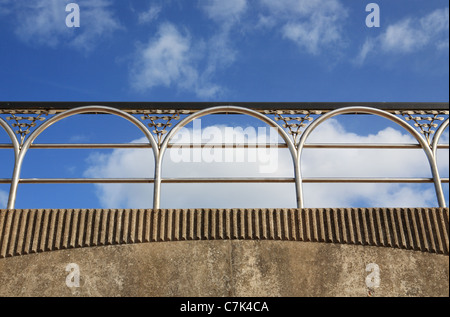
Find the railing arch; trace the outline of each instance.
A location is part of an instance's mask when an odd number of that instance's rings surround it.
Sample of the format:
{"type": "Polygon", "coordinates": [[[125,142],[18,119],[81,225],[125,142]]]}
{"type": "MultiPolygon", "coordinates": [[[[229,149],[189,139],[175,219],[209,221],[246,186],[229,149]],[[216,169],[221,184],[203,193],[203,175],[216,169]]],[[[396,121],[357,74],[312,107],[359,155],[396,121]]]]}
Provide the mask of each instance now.
{"type": "Polygon", "coordinates": [[[449,125],[449,119],[447,118],[443,124],[439,127],[434,136],[431,146],[433,153],[433,154],[436,159],[437,155],[437,150],[440,138],[445,130],[449,125]]]}
{"type": "MultiPolygon", "coordinates": [[[[226,112],[227,113],[244,114],[256,118],[272,127],[276,128],[279,134],[288,146],[292,159],[295,172],[295,175],[298,175],[298,168],[297,151],[292,140],[286,132],[273,120],[261,113],[248,108],[233,106],[217,106],[201,110],[185,118],[173,127],[167,135],[161,145],[159,154],[155,168],[154,193],[154,209],[160,209],[161,178],[162,170],[162,162],[167,148],[170,141],[180,129],[194,120],[208,115],[226,112]]],[[[297,188],[300,184],[295,176],[295,184],[297,188]]]]}
{"type": "MultiPolygon", "coordinates": [[[[433,151],[423,137],[410,125],[401,119],[386,111],[369,107],[361,107],[356,106],[352,107],[347,107],[334,110],[323,115],[311,123],[305,130],[301,136],[297,149],[297,165],[300,166],[303,149],[307,139],[311,132],[319,126],[323,122],[335,116],[343,114],[360,113],[376,115],[390,120],[399,125],[412,135],[419,143],[426,155],[431,169],[434,184],[437,198],[440,207],[446,207],[445,200],[435,156],[433,151]]],[[[297,197],[300,202],[298,207],[303,209],[304,205],[303,192],[302,186],[297,186],[297,197]]],[[[300,168],[298,178],[301,185],[302,182],[301,169],[300,168]]]]}
{"type": "Polygon", "coordinates": [[[7,209],[14,209],[22,165],[26,154],[31,145],[38,136],[49,127],[55,123],[69,117],[79,114],[95,112],[96,113],[101,113],[115,115],[125,119],[132,123],[142,131],[149,141],[153,150],[155,161],[157,159],[159,152],[158,146],[150,131],[146,128],[144,124],[131,115],[121,110],[114,108],[102,106],[90,105],[92,106],[87,106],[70,109],[54,116],[39,126],[31,133],[22,146],[16,157],[9,196],[7,209]]]}

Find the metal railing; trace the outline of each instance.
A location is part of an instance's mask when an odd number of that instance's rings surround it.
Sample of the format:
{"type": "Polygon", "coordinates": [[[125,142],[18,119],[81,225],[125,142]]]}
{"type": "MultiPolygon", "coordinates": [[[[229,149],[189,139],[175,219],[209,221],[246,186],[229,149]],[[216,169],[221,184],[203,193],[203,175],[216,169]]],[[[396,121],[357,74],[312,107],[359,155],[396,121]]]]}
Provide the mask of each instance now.
{"type": "MultiPolygon", "coordinates": [[[[7,133],[11,140],[10,144],[0,144],[0,149],[14,149],[14,166],[11,179],[0,179],[0,184],[10,184],[7,208],[14,209],[19,184],[50,184],[65,183],[80,184],[95,183],[99,184],[116,183],[153,183],[153,209],[160,209],[161,184],[166,183],[295,183],[297,208],[304,208],[303,184],[308,183],[433,183],[439,207],[446,207],[442,183],[448,183],[449,179],[440,177],[437,165],[437,149],[449,149],[448,144],[438,144],[442,134],[449,125],[449,103],[110,103],[103,103],[57,102],[0,102],[0,125],[7,133]],[[294,172],[294,177],[177,178],[163,178],[162,173],[164,156],[168,149],[176,146],[170,143],[176,134],[184,127],[196,119],[209,115],[230,113],[247,115],[257,119],[271,127],[276,128],[284,143],[268,144],[207,144],[210,147],[235,148],[287,148],[291,155],[294,172]],[[49,179],[39,178],[25,179],[20,177],[23,162],[29,149],[151,149],[155,160],[154,178],[57,178],[49,179]],[[359,177],[303,177],[300,166],[303,150],[307,148],[322,149],[423,149],[429,164],[432,177],[427,178],[359,177]],[[131,122],[146,136],[148,143],[112,144],[33,144],[37,137],[50,126],[64,119],[76,115],[97,113],[115,115],[131,122]],[[345,114],[367,114],[382,117],[393,122],[405,130],[417,140],[418,144],[359,144],[351,143],[329,144],[306,143],[310,134],[323,122],[338,115],[345,114]],[[172,121],[179,121],[172,127],[172,121]]],[[[177,147],[202,148],[205,144],[176,144],[177,147]]]]}

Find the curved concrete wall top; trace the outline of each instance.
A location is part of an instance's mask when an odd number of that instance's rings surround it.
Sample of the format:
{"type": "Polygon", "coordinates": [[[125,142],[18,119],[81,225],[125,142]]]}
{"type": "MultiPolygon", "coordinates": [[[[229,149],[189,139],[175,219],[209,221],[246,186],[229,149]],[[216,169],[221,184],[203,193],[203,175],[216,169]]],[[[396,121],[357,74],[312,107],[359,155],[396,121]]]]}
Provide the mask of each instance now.
{"type": "Polygon", "coordinates": [[[0,296],[449,296],[449,269],[448,208],[355,208],[351,209],[235,209],[219,210],[201,209],[177,210],[0,210],[0,296]],[[65,282],[69,273],[65,271],[68,264],[76,264],[80,271],[80,285],[69,288],[65,282]],[[378,285],[370,286],[367,280],[375,273],[379,274],[378,285]]]}

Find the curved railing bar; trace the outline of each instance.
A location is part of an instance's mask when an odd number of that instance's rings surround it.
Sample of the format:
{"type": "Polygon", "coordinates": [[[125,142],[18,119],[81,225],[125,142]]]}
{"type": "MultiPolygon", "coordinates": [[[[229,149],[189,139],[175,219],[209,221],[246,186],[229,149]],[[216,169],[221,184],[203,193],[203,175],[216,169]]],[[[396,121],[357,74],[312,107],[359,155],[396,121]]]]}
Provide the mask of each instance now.
{"type": "Polygon", "coordinates": [[[449,118],[447,118],[445,122],[441,124],[441,125],[436,132],[433,138],[433,140],[431,146],[433,153],[436,159],[436,154],[439,140],[441,136],[445,130],[449,125],[449,118]]]}
{"type": "Polygon", "coordinates": [[[10,126],[1,118],[0,119],[0,126],[6,131],[10,138],[14,149],[15,157],[17,159],[20,149],[20,145],[16,137],[14,132],[10,126]]]}
{"type": "MultiPolygon", "coordinates": [[[[6,131],[10,138],[13,146],[14,152],[14,166],[15,166],[18,159],[19,154],[20,150],[20,145],[16,137],[14,132],[10,126],[1,118],[0,119],[0,126],[6,131]]],[[[10,193],[11,191],[12,186],[10,183],[10,193]]]]}
{"type": "Polygon", "coordinates": [[[31,144],[42,132],[53,124],[61,120],[74,115],[93,112],[96,112],[115,115],[123,118],[137,126],[145,135],[149,141],[152,147],[154,155],[156,161],[159,153],[158,146],[153,136],[143,123],[131,115],[119,109],[109,107],[92,105],[93,106],[88,106],[71,109],[56,115],[44,122],[32,132],[24,143],[20,151],[15,163],[9,196],[7,209],[14,209],[18,186],[20,177],[21,167],[25,156],[31,144]]]}
{"type": "MultiPolygon", "coordinates": [[[[392,114],[383,110],[367,107],[346,107],[329,112],[316,119],[306,128],[301,137],[297,149],[298,153],[297,158],[298,162],[298,166],[300,166],[301,155],[307,138],[314,129],[326,120],[338,115],[352,113],[360,113],[377,115],[390,120],[398,124],[409,132],[419,143],[426,154],[430,165],[438,202],[440,207],[446,207],[446,205],[440,178],[435,158],[430,147],[424,138],[411,126],[406,122],[392,114]]],[[[300,199],[300,204],[299,208],[303,208],[304,204],[302,186],[297,186],[298,191],[297,195],[300,199]]],[[[299,180],[302,181],[301,169],[299,170],[299,180]]]]}
{"type": "MultiPolygon", "coordinates": [[[[198,118],[208,115],[225,112],[248,115],[257,118],[270,126],[275,127],[289,148],[293,161],[294,169],[298,170],[297,152],[294,143],[287,133],[273,120],[263,114],[248,108],[233,106],[218,106],[205,109],[197,112],[183,119],[172,128],[165,138],[161,145],[158,159],[156,162],[155,170],[154,193],[154,209],[159,209],[160,205],[161,176],[162,168],[162,163],[164,155],[170,141],[178,131],[189,123],[198,118]]],[[[300,185],[297,179],[297,171],[295,174],[295,179],[296,187],[300,185]]]]}

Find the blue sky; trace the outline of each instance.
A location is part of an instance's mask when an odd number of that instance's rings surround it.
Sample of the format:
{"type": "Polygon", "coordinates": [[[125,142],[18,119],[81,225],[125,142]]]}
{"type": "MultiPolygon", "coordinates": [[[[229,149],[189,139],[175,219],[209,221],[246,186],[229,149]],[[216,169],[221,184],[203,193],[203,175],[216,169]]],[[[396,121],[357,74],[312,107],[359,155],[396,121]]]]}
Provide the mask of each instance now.
{"type": "MultiPolygon", "coordinates": [[[[448,0],[420,0],[374,1],[380,6],[380,27],[366,27],[366,5],[371,1],[349,0],[328,0],[316,1],[294,0],[271,1],[267,0],[172,0],[168,1],[58,0],[0,0],[0,100],[5,101],[319,101],[339,102],[366,101],[449,102],[449,25],[448,0]],[[80,5],[80,28],[68,28],[65,23],[66,16],[65,7],[70,1],[80,5]]],[[[124,172],[128,178],[148,167],[135,163],[145,159],[145,150],[127,151],[48,151],[32,150],[24,166],[23,177],[105,177],[124,172]],[[139,170],[134,171],[125,161],[131,161],[139,170]]],[[[151,192],[151,185],[135,187],[105,187],[90,185],[65,186],[57,200],[51,193],[62,185],[20,185],[17,208],[46,207],[99,207],[116,197],[115,207],[146,206],[151,202],[142,193],[151,192]],[[33,200],[39,191],[39,202],[33,200]]],[[[71,118],[52,127],[37,140],[41,142],[130,142],[143,136],[120,119],[71,118]]],[[[316,135],[338,140],[341,136],[366,141],[403,140],[406,136],[398,133],[394,126],[382,120],[380,124],[333,120],[316,135]]],[[[404,203],[393,196],[405,190],[405,197],[421,197],[426,205],[433,205],[428,186],[379,187],[391,201],[386,205],[404,203]]],[[[267,189],[245,189],[250,197],[243,205],[261,201],[261,193],[275,191],[283,202],[280,207],[293,205],[293,190],[291,185],[260,185],[267,189]]],[[[202,201],[199,194],[191,200],[184,199],[185,195],[177,194],[178,200],[163,195],[167,202],[163,207],[200,206],[217,203],[219,198],[214,195],[202,201]]],[[[330,206],[365,204],[383,205],[385,201],[370,201],[374,191],[367,187],[357,199],[339,200],[342,194],[335,188],[336,197],[329,202],[330,206]]],[[[7,150],[0,150],[0,178],[9,178],[11,160],[7,150]]],[[[227,171],[228,167],[212,164],[197,174],[220,170],[227,171]]],[[[239,194],[243,189],[223,185],[228,197],[239,194]]],[[[416,175],[414,169],[424,170],[423,161],[419,161],[404,176],[416,175]]],[[[0,185],[0,203],[5,200],[6,185],[0,185]]],[[[442,177],[448,177],[448,165],[441,163],[442,177]]],[[[316,168],[315,176],[327,170],[324,163],[316,168]]],[[[164,185],[168,190],[183,193],[176,185],[164,185]]],[[[175,165],[181,170],[197,171],[195,167],[175,165]]],[[[263,201],[264,205],[280,206],[277,200],[263,201]]],[[[220,126],[227,122],[212,119],[208,124],[220,126]]],[[[0,132],[0,143],[8,143],[7,135],[0,132]]],[[[289,169],[280,168],[276,175],[288,174],[289,169]]],[[[395,156],[401,169],[403,154],[395,156]]],[[[228,206],[230,199],[226,199],[217,205],[228,206]]],[[[442,150],[442,156],[448,159],[448,150],[442,150]]],[[[206,189],[200,185],[195,191],[199,193],[206,189]]],[[[371,168],[364,166],[360,170],[367,173],[371,168]]],[[[311,185],[311,198],[316,191],[311,185]]],[[[382,171],[373,170],[375,177],[382,171]]],[[[240,125],[250,125],[241,119],[240,125]]],[[[248,170],[244,163],[242,171],[248,170]]]]}

